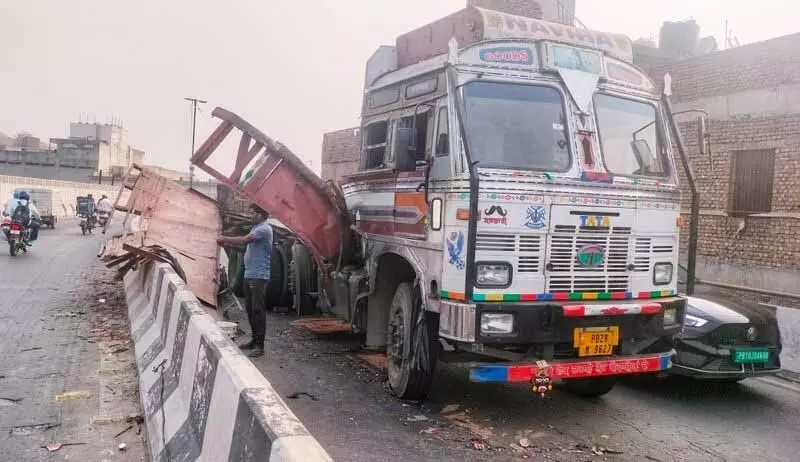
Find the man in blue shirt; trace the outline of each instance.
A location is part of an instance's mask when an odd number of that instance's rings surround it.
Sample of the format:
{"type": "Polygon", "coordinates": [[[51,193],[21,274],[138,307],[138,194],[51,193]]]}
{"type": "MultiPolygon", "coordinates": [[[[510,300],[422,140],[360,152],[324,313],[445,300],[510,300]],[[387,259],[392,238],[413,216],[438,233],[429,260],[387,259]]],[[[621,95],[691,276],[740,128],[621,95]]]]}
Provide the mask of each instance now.
{"type": "Polygon", "coordinates": [[[264,344],[266,325],[266,297],[267,287],[270,277],[273,231],[271,226],[267,223],[268,213],[256,205],[252,206],[256,223],[246,236],[236,237],[220,236],[217,241],[220,245],[247,245],[244,260],[245,271],[244,276],[245,306],[252,332],[251,341],[239,346],[243,350],[249,350],[248,357],[259,357],[264,355],[264,344]]]}

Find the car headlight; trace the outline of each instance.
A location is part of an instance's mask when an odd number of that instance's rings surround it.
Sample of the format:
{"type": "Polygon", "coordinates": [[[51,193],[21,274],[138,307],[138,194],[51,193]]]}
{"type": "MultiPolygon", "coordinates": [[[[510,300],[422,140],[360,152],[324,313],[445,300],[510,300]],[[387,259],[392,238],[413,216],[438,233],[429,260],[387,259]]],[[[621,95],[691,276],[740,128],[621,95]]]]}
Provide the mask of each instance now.
{"type": "Polygon", "coordinates": [[[705,319],[695,316],[686,313],[684,321],[684,325],[690,327],[701,327],[708,323],[709,321],[705,319]]]}
{"type": "Polygon", "coordinates": [[[514,315],[510,313],[485,313],[481,315],[481,334],[511,334],[514,330],[514,315]]]}
{"type": "Polygon", "coordinates": [[[673,276],[673,264],[669,262],[661,262],[654,265],[653,281],[655,285],[663,285],[668,284],[672,282],[673,276]]]}
{"type": "Polygon", "coordinates": [[[508,286],[510,282],[511,268],[510,264],[500,263],[477,263],[476,280],[476,284],[479,286],[484,286],[503,287],[508,286]]]}
{"type": "Polygon", "coordinates": [[[677,314],[677,309],[673,308],[666,308],[663,313],[663,325],[666,326],[674,325],[678,323],[677,314]]]}

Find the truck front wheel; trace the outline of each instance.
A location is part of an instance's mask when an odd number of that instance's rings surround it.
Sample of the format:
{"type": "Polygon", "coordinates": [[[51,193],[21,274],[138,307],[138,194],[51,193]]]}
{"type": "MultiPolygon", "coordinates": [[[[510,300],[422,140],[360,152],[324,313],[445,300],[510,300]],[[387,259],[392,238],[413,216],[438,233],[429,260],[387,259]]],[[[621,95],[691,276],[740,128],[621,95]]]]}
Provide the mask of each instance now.
{"type": "Polygon", "coordinates": [[[613,377],[597,377],[599,378],[575,379],[567,379],[563,381],[562,386],[568,392],[575,395],[588,398],[598,397],[607,393],[612,389],[616,381],[613,377]]]}
{"type": "Polygon", "coordinates": [[[439,345],[435,338],[438,334],[434,318],[429,314],[420,312],[419,302],[410,283],[401,283],[397,288],[391,304],[387,332],[387,346],[388,380],[392,392],[401,399],[420,400],[426,397],[432,382],[438,357],[439,345]]]}

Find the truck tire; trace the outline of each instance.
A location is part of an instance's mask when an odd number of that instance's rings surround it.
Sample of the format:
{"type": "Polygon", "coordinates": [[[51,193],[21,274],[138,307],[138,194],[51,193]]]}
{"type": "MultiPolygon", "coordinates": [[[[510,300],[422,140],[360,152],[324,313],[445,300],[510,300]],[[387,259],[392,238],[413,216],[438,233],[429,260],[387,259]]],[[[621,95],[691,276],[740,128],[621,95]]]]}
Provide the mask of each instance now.
{"type": "Polygon", "coordinates": [[[388,382],[393,393],[399,398],[409,400],[421,400],[425,398],[431,386],[438,358],[439,344],[436,340],[438,328],[432,315],[425,312],[419,322],[419,302],[410,283],[405,282],[398,285],[391,303],[387,333],[387,356],[388,382]]]}
{"type": "Polygon", "coordinates": [[[586,398],[592,398],[601,396],[609,392],[614,386],[616,382],[616,379],[612,377],[596,377],[598,378],[574,379],[565,379],[562,384],[562,388],[568,392],[575,395],[586,398]]]}
{"type": "Polygon", "coordinates": [[[307,248],[302,243],[296,243],[292,246],[293,276],[293,311],[299,316],[309,314],[314,312],[315,306],[314,299],[308,294],[313,288],[313,282],[315,277],[313,273],[313,261],[307,248]]]}
{"type": "Polygon", "coordinates": [[[277,245],[273,245],[271,260],[270,277],[266,293],[266,307],[267,311],[273,311],[275,307],[280,306],[282,301],[282,295],[286,289],[286,279],[285,266],[286,256],[283,249],[277,245]]]}
{"type": "Polygon", "coordinates": [[[236,250],[230,250],[228,253],[228,261],[227,276],[229,287],[235,295],[240,297],[244,295],[244,271],[243,254],[236,250]]]}

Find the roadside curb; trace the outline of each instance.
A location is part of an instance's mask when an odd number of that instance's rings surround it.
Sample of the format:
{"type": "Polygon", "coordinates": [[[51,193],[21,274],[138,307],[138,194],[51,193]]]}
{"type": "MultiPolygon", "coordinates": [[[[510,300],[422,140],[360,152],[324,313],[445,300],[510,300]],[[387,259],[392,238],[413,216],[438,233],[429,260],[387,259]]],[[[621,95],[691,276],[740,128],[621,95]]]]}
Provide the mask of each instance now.
{"type": "Polygon", "coordinates": [[[149,454],[154,461],[170,460],[249,461],[332,461],[330,457],[292,412],[266,379],[225,335],[169,265],[150,263],[127,273],[124,280],[131,329],[139,375],[140,398],[144,412],[149,454]]]}
{"type": "Polygon", "coordinates": [[[775,375],[782,379],[795,383],[800,384],[800,373],[798,373],[786,370],[782,370],[775,375]]]}

